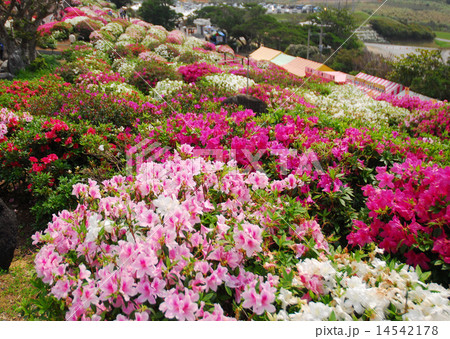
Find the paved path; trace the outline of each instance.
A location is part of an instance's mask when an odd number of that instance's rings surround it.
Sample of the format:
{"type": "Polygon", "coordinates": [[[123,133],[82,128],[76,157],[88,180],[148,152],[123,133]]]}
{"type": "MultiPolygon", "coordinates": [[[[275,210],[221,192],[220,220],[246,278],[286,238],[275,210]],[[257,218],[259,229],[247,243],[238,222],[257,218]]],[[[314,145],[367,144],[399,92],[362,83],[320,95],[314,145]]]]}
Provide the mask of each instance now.
{"type": "MultiPolygon", "coordinates": [[[[382,55],[387,58],[393,58],[398,56],[405,55],[411,53],[417,53],[417,50],[422,49],[432,50],[436,50],[437,48],[422,47],[406,46],[395,45],[385,44],[369,43],[365,43],[368,50],[374,53],[382,55]]],[[[442,50],[443,60],[448,60],[450,57],[450,49],[446,49],[442,50]]]]}
{"type": "Polygon", "coordinates": [[[441,38],[435,38],[435,40],[437,40],[445,42],[449,42],[450,44],[450,40],[441,38]]]}

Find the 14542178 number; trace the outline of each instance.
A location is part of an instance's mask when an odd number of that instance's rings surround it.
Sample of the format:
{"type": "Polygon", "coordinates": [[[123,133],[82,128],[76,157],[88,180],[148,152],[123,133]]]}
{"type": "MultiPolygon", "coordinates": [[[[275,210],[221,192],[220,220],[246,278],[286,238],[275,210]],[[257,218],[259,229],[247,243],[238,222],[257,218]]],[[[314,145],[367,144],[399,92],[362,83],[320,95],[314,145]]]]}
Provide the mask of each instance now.
{"type": "Polygon", "coordinates": [[[408,326],[386,325],[377,325],[377,335],[390,335],[394,336],[399,335],[418,336],[422,335],[426,336],[427,335],[438,335],[438,326],[430,326],[424,325],[408,326]]]}

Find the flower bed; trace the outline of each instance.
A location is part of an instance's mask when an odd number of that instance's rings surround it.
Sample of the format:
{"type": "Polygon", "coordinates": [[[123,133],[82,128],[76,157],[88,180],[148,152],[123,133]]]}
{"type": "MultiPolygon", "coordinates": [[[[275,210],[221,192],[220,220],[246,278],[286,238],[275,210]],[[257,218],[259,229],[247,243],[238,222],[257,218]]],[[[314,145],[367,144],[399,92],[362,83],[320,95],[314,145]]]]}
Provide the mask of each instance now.
{"type": "MultiPolygon", "coordinates": [[[[450,151],[447,127],[448,106],[385,96],[374,100],[352,87],[303,80],[268,62],[222,63],[225,54],[234,54],[227,46],[216,46],[137,20],[114,19],[90,0],[84,7],[67,9],[63,27],[73,26],[91,37],[91,42],[78,43],[62,54],[65,60],[57,75],[29,81],[3,82],[0,93],[0,169],[2,198],[26,197],[42,231],[33,236],[40,248],[36,256],[36,298],[22,308],[27,317],[44,314],[53,320],[386,320],[450,320],[447,270],[450,259],[448,233],[450,202],[450,151]],[[221,104],[226,97],[247,92],[267,103],[270,112],[260,115],[221,104]],[[83,27],[92,20],[95,31],[83,27]]],[[[59,24],[42,27],[44,35],[59,24]]]]}

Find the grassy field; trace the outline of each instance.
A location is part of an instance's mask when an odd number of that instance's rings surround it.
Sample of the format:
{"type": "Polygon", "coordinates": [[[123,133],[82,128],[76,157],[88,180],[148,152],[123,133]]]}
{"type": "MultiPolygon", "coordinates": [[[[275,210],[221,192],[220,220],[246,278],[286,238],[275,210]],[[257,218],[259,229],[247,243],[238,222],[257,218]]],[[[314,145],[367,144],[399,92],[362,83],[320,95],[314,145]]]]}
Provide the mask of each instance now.
{"type": "Polygon", "coordinates": [[[435,31],[434,33],[435,33],[437,38],[443,39],[450,40],[450,32],[435,31]]]}
{"type": "Polygon", "coordinates": [[[356,11],[353,13],[353,17],[355,21],[358,26],[362,24],[369,18],[369,14],[365,12],[361,11],[356,11]]]}
{"type": "Polygon", "coordinates": [[[434,41],[437,46],[441,48],[448,49],[450,48],[450,42],[443,41],[437,40],[434,41]]]}
{"type": "Polygon", "coordinates": [[[450,5],[443,2],[436,1],[400,0],[391,0],[381,7],[380,8],[381,3],[377,1],[366,3],[368,2],[358,2],[356,6],[356,11],[361,11],[371,15],[376,10],[376,15],[387,16],[403,22],[424,24],[436,29],[438,26],[442,30],[446,30],[450,31],[450,5]]]}
{"type": "Polygon", "coordinates": [[[34,271],[33,262],[33,255],[31,251],[23,250],[16,251],[16,254],[11,266],[9,273],[0,272],[0,321],[12,321],[23,320],[17,309],[21,304],[22,300],[31,298],[31,286],[32,272],[34,271]]]}

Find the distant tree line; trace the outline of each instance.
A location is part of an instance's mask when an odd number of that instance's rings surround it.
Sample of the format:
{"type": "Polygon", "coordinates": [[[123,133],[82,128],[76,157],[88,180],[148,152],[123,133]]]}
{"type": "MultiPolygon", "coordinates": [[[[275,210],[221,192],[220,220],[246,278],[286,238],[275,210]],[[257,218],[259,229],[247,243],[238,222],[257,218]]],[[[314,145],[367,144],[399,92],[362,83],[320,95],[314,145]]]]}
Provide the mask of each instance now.
{"type": "Polygon", "coordinates": [[[280,22],[271,15],[266,14],[266,9],[260,5],[251,3],[249,4],[244,4],[243,8],[240,8],[222,4],[215,6],[207,6],[195,12],[193,18],[209,18],[214,26],[218,27],[227,33],[229,42],[232,47],[240,46],[244,49],[250,49],[252,45],[258,47],[262,44],[276,49],[283,50],[292,42],[303,43],[307,41],[307,32],[300,27],[291,23],[280,22]]]}
{"type": "MultiPolygon", "coordinates": [[[[345,8],[339,9],[332,8],[320,12],[311,14],[307,20],[312,24],[302,26],[295,23],[279,21],[273,16],[266,13],[266,9],[257,4],[249,3],[240,8],[222,4],[217,6],[208,6],[196,11],[191,19],[198,18],[209,18],[212,24],[226,31],[230,44],[234,47],[239,46],[248,50],[256,48],[263,44],[264,46],[284,51],[291,45],[302,46],[306,47],[291,48],[291,51],[297,51],[303,55],[307,48],[308,30],[310,30],[310,47],[319,45],[319,36],[322,31],[322,54],[328,54],[337,49],[357,49],[361,47],[356,37],[352,33],[355,27],[355,23],[350,13],[345,8]]],[[[317,53],[312,53],[318,57],[317,53]]]]}

